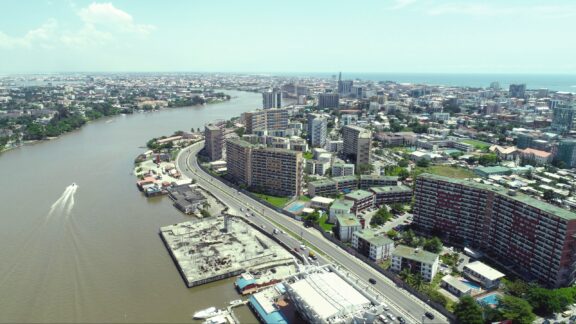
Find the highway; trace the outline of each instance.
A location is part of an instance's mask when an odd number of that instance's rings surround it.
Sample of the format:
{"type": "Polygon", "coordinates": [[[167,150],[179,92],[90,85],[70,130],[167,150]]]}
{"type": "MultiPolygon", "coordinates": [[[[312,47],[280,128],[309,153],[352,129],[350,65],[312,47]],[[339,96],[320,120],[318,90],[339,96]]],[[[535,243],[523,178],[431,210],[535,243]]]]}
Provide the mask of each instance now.
{"type": "Polygon", "coordinates": [[[321,259],[334,263],[341,266],[356,276],[359,283],[365,283],[366,289],[375,289],[383,298],[383,302],[391,308],[391,313],[400,315],[410,323],[448,323],[447,319],[420,300],[406,291],[396,286],[393,282],[350,254],[327,240],[315,228],[305,228],[302,223],[275,211],[221,182],[201,169],[195,156],[203,147],[203,141],[183,149],[179,154],[176,160],[176,166],[182,174],[191,179],[210,192],[228,206],[233,214],[244,215],[248,207],[251,215],[248,219],[271,232],[275,227],[284,232],[279,234],[281,240],[290,246],[299,247],[303,242],[324,254],[321,259]],[[423,316],[426,311],[433,313],[435,317],[433,321],[423,316]],[[373,286],[367,282],[372,277],[378,282],[373,286]]]}

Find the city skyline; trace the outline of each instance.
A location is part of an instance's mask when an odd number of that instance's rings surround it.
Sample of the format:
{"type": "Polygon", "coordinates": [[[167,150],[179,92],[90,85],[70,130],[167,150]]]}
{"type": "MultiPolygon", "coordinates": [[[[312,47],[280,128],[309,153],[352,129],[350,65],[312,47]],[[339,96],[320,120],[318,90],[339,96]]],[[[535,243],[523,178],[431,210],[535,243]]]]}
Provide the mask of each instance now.
{"type": "Polygon", "coordinates": [[[433,0],[359,1],[353,6],[341,6],[325,1],[310,3],[295,1],[279,6],[270,6],[260,0],[237,3],[181,3],[170,5],[132,1],[99,2],[66,0],[36,1],[36,10],[30,11],[30,3],[1,3],[0,9],[8,16],[0,22],[0,60],[11,63],[0,66],[0,74],[91,71],[96,72],[167,72],[172,71],[277,73],[298,71],[302,73],[333,71],[408,73],[482,73],[576,74],[576,65],[569,60],[576,52],[576,45],[566,42],[575,26],[576,6],[568,1],[509,1],[505,3],[473,1],[463,3],[433,0]]]}

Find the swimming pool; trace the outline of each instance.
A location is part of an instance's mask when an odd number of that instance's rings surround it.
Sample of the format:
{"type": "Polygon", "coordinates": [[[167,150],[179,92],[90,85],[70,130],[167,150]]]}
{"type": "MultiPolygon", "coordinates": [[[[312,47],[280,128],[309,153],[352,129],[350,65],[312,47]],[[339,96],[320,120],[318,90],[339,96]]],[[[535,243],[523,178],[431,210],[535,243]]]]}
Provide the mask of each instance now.
{"type": "Polygon", "coordinates": [[[493,305],[497,305],[498,303],[498,299],[499,295],[497,294],[490,294],[478,299],[477,301],[482,304],[493,305]]]}
{"type": "Polygon", "coordinates": [[[301,203],[293,203],[286,209],[291,212],[296,212],[302,210],[305,206],[305,204],[301,203]]]}
{"type": "Polygon", "coordinates": [[[473,289],[480,289],[481,287],[475,283],[470,281],[461,279],[460,281],[469,287],[473,289]]]}

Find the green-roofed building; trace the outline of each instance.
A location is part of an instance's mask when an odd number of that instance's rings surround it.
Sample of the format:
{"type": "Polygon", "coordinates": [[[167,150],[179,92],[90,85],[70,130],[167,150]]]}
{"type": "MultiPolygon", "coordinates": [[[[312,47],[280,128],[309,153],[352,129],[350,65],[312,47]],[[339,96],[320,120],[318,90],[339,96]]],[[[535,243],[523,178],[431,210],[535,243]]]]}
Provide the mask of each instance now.
{"type": "Polygon", "coordinates": [[[369,189],[370,187],[385,186],[394,186],[398,185],[398,176],[391,176],[371,175],[361,175],[360,178],[359,189],[369,189]]]}
{"type": "Polygon", "coordinates": [[[331,205],[329,209],[329,222],[334,224],[338,215],[348,214],[352,213],[353,205],[354,207],[354,202],[350,200],[339,199],[334,201],[331,205]]]}
{"type": "Polygon", "coordinates": [[[391,254],[394,249],[394,242],[383,234],[379,234],[370,229],[363,229],[353,233],[352,238],[352,245],[358,252],[376,262],[390,258],[391,254]]]}
{"type": "Polygon", "coordinates": [[[375,205],[380,206],[384,204],[403,203],[407,203],[411,202],[413,193],[412,189],[407,186],[402,185],[398,186],[391,186],[373,187],[369,190],[374,193],[375,199],[375,205]]]}
{"type": "Polygon", "coordinates": [[[354,203],[352,210],[355,213],[357,213],[374,206],[374,195],[372,192],[363,190],[355,190],[345,195],[344,198],[347,200],[353,201],[354,203]]]}
{"type": "Polygon", "coordinates": [[[338,191],[337,184],[336,182],[330,179],[321,180],[310,182],[308,184],[308,193],[311,197],[320,196],[326,196],[328,197],[337,195],[338,191]]]}
{"type": "Polygon", "coordinates": [[[494,260],[515,271],[526,280],[534,280],[551,287],[569,286],[575,282],[576,274],[576,214],[565,209],[549,204],[526,195],[502,188],[469,180],[451,178],[423,173],[417,179],[415,189],[415,200],[413,224],[420,230],[442,236],[446,240],[456,242],[481,251],[494,260]]]}
{"type": "Polygon", "coordinates": [[[358,189],[358,180],[356,176],[341,176],[339,177],[333,177],[332,180],[334,180],[337,184],[338,191],[343,192],[347,192],[358,189]]]}
{"type": "Polygon", "coordinates": [[[398,272],[398,273],[407,268],[412,273],[421,275],[423,279],[429,282],[433,279],[437,272],[439,264],[439,255],[431,252],[425,251],[420,248],[414,248],[402,245],[398,245],[392,253],[392,259],[391,270],[398,272]]]}
{"type": "Polygon", "coordinates": [[[484,178],[488,178],[489,176],[500,175],[511,175],[513,171],[509,168],[501,166],[490,166],[488,167],[478,167],[474,169],[474,173],[475,173],[479,176],[484,178]]]}
{"type": "Polygon", "coordinates": [[[348,213],[350,214],[345,214],[337,215],[336,220],[336,225],[334,228],[334,232],[339,240],[343,242],[347,242],[351,240],[353,233],[363,228],[358,218],[354,214],[348,213]]]}

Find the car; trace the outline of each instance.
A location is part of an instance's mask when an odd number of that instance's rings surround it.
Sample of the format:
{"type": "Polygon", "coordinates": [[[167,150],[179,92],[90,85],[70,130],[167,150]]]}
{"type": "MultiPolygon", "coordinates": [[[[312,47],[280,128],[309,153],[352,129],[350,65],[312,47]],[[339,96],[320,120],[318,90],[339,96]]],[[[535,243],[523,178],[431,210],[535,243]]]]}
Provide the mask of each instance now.
{"type": "Polygon", "coordinates": [[[376,284],[376,280],[373,278],[369,278],[369,280],[368,281],[372,284],[376,284]]]}
{"type": "Polygon", "coordinates": [[[425,316],[430,319],[434,319],[435,317],[433,313],[429,312],[425,312],[425,316]]]}
{"type": "Polygon", "coordinates": [[[388,313],[390,312],[386,313],[386,315],[389,319],[393,321],[394,320],[394,316],[390,313],[388,313]]]}
{"type": "Polygon", "coordinates": [[[398,316],[397,318],[400,324],[401,323],[406,323],[405,319],[401,316],[398,316]]]}

